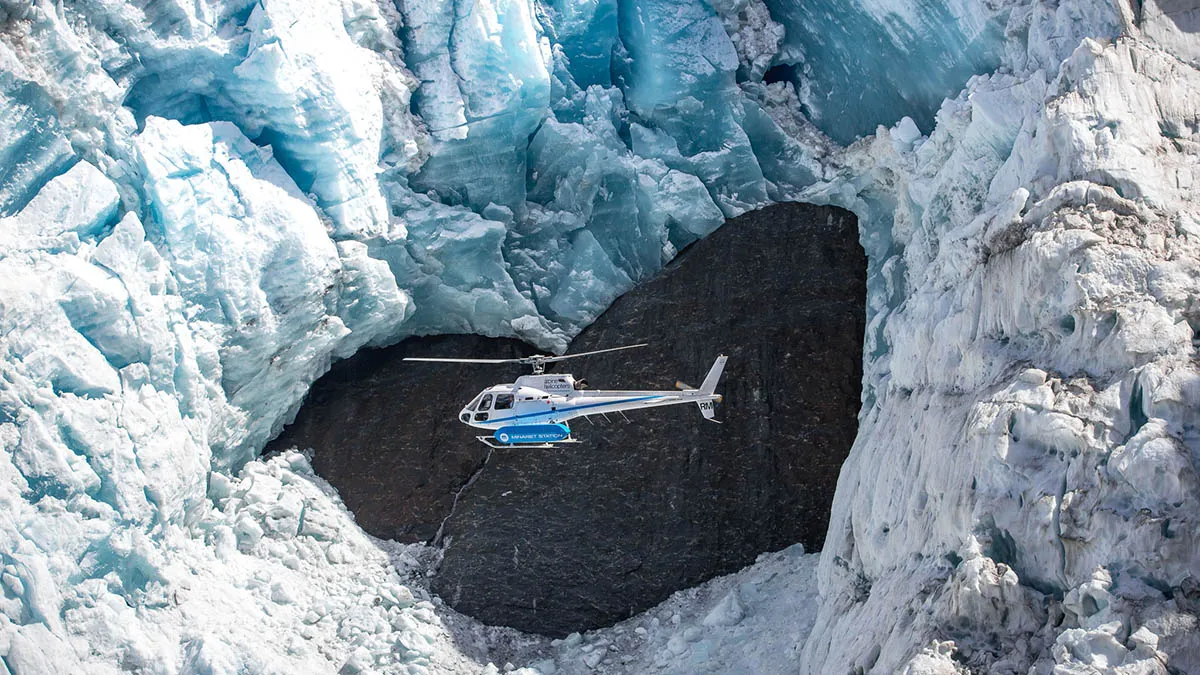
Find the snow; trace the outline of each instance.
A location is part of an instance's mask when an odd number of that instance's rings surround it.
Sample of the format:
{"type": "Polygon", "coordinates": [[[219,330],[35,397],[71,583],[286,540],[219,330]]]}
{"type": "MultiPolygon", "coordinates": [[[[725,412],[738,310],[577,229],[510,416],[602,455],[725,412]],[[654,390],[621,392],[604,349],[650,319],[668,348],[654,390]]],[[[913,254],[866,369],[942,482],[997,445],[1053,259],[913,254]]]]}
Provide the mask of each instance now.
{"type": "Polygon", "coordinates": [[[540,675],[569,675],[595,672],[614,673],[737,673],[794,671],[799,665],[800,647],[812,626],[816,609],[815,578],[818,555],[805,553],[799,544],[782,551],[763,554],[754,564],[734,574],[713,579],[697,587],[681,591],[654,608],[614,626],[571,636],[542,646],[543,658],[532,660],[527,667],[540,675]]]}
{"type": "Polygon", "coordinates": [[[837,11],[783,0],[490,0],[472,3],[340,0],[58,4],[0,2],[0,505],[0,653],[8,672],[499,672],[498,662],[545,672],[962,672],[1185,672],[1200,669],[1195,602],[1200,377],[1194,360],[1200,313],[1197,184],[1200,84],[1196,15],[1177,3],[859,0],[837,11]],[[391,543],[369,540],[300,453],[258,458],[332,360],[413,335],[459,332],[518,337],[558,350],[620,295],[731,216],[782,199],[839,204],[856,212],[869,262],[862,429],[840,478],[826,546],[819,559],[788,549],[621,624],[556,644],[475,624],[442,607],[391,543]]]}

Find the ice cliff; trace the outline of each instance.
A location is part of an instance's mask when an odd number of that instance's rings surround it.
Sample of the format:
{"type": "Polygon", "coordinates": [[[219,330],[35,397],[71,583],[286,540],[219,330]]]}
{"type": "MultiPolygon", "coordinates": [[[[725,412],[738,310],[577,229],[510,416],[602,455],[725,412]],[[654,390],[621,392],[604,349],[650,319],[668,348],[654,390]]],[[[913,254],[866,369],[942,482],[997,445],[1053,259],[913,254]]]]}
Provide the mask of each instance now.
{"type": "Polygon", "coordinates": [[[483,668],[450,635],[435,605],[414,596],[300,455],[255,459],[332,360],[413,334],[472,332],[561,347],[620,294],[729,217],[774,200],[838,203],[858,213],[870,269],[860,438],[843,471],[818,575],[819,613],[799,663],[805,672],[1066,672],[1187,672],[1200,669],[1197,447],[1200,210],[1193,196],[1200,149],[1200,20],[1186,2],[853,0],[838,6],[782,0],[602,0],[145,2],[0,2],[0,504],[0,656],[11,673],[136,670],[149,672],[464,671],[483,668]]]}

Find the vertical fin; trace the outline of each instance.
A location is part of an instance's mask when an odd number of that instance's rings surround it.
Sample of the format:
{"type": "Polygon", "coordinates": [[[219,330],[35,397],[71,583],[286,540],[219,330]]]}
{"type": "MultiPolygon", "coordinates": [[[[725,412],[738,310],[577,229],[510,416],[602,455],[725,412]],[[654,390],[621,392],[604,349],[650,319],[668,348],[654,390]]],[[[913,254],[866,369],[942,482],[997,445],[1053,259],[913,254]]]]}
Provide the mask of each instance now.
{"type": "Polygon", "coordinates": [[[724,355],[719,355],[716,359],[712,367],[706,376],[699,390],[705,394],[713,394],[717,385],[728,357],[724,355]]]}

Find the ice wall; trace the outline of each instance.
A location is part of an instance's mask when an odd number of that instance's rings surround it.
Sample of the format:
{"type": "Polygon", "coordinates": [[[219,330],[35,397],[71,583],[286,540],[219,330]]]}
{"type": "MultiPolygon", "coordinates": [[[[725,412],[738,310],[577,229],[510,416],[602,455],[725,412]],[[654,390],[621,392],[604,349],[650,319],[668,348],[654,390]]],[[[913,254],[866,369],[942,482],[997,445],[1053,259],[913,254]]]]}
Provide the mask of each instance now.
{"type": "Polygon", "coordinates": [[[774,17],[788,29],[770,79],[791,82],[798,91],[801,108],[811,121],[834,140],[842,144],[874,132],[876,126],[909,115],[925,133],[933,127],[934,114],[944,98],[955,96],[970,75],[993,71],[1001,62],[1006,14],[979,2],[924,2],[913,0],[868,0],[851,2],[770,0],[766,3],[774,17]]]}
{"type": "Polygon", "coordinates": [[[316,672],[342,669],[463,673],[484,667],[458,649],[432,604],[408,592],[388,560],[299,456],[251,461],[331,360],[409,330],[515,331],[501,316],[528,317],[525,330],[550,345],[556,340],[503,269],[504,225],[435,206],[420,194],[389,195],[380,176],[418,165],[424,136],[407,111],[413,78],[404,69],[385,16],[373,5],[149,5],[97,2],[64,7],[50,3],[5,5],[3,114],[3,220],[0,224],[1,428],[5,513],[0,546],[0,650],[6,672],[316,672]],[[391,215],[403,201],[424,216],[407,222],[391,215]]]}
{"type": "MultiPolygon", "coordinates": [[[[875,370],[876,398],[864,412],[858,441],[842,472],[820,570],[821,612],[803,655],[807,673],[859,669],[870,672],[1190,672],[1200,666],[1194,585],[1197,575],[1198,372],[1196,367],[1198,206],[1191,186],[1197,163],[1197,62],[1188,55],[1196,39],[1180,30],[1144,31],[1127,8],[1079,5],[1052,13],[1042,5],[1011,15],[1029,37],[1028,50],[1009,47],[1010,71],[972,79],[963,93],[943,105],[928,139],[901,124],[847,150],[848,174],[874,174],[875,185],[850,197],[867,214],[887,204],[891,250],[880,267],[889,286],[874,288],[880,344],[868,345],[868,370],[875,370]],[[1118,40],[1086,37],[1113,20],[1123,22],[1118,40]],[[1070,39],[1034,42],[1033,35],[1061,35],[1068,27],[1070,39]]],[[[848,198],[845,181],[812,188],[835,201],[848,198]]],[[[1144,16],[1161,10],[1148,2],[1144,16]]]]}
{"type": "Polygon", "coordinates": [[[774,200],[806,199],[847,205],[858,213],[870,262],[863,432],[843,475],[821,574],[822,611],[804,653],[808,670],[949,671],[958,663],[992,667],[1120,665],[1193,664],[1196,461],[1194,179],[1197,128],[1195,16],[1173,3],[855,1],[838,14],[822,3],[687,0],[124,2],[0,2],[0,438],[6,519],[0,539],[0,654],[10,672],[133,669],[156,671],[482,669],[454,645],[431,606],[406,599],[393,571],[299,457],[254,460],[332,359],[413,334],[456,332],[517,336],[557,350],[620,294],[730,216],[774,200]],[[885,126],[847,149],[837,144],[885,126]]]}

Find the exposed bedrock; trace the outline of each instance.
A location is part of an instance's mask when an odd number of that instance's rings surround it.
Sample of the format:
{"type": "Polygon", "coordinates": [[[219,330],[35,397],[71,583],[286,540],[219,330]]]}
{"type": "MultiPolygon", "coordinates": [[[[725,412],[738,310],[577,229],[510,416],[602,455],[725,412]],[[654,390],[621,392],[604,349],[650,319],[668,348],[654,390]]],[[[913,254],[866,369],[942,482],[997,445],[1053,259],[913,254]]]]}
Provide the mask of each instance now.
{"type": "Polygon", "coordinates": [[[363,352],[339,364],[315,385],[297,419],[272,446],[313,447],[315,470],[332,483],[368,533],[404,541],[435,540],[444,545],[444,558],[433,587],[452,607],[487,622],[552,635],[606,625],[654,605],[670,593],[749,564],[758,554],[799,542],[816,551],[824,539],[838,471],[855,437],[860,395],[866,264],[853,214],[837,208],[783,203],[741,216],[685,251],[656,278],[626,294],[570,345],[573,352],[647,341],[651,346],[622,354],[582,358],[557,365],[599,388],[673,388],[676,379],[696,385],[719,352],[731,356],[719,391],[726,396],[716,424],[705,423],[693,405],[665,408],[571,424],[581,443],[551,450],[495,450],[492,455],[454,415],[480,388],[522,374],[522,368],[401,363],[403,355],[514,356],[530,352],[519,343],[467,335],[412,339],[388,349],[363,352]]]}

